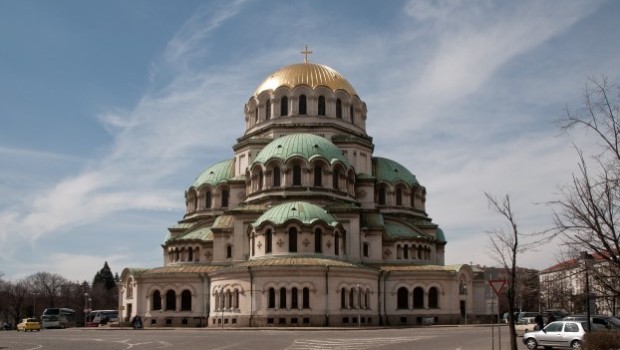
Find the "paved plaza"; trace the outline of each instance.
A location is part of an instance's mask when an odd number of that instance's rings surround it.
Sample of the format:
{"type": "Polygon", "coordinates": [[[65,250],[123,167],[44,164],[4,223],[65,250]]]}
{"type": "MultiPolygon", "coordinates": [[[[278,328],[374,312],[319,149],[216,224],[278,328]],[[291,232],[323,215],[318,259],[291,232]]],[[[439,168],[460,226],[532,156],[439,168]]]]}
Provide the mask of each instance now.
{"type": "MultiPolygon", "coordinates": [[[[142,330],[116,329],[89,329],[77,328],[61,330],[43,330],[39,332],[20,333],[16,331],[0,331],[0,350],[108,350],[181,349],[186,350],[260,349],[279,350],[360,349],[397,349],[470,350],[492,349],[491,338],[491,328],[486,326],[455,326],[453,327],[437,327],[374,329],[327,329],[323,328],[307,329],[215,329],[211,328],[191,329],[146,329],[142,330]]],[[[502,327],[502,349],[509,349],[507,328],[502,327]]],[[[497,333],[494,333],[495,345],[494,349],[498,349],[497,340],[497,333]]],[[[518,337],[519,349],[526,348],[518,337]]]]}

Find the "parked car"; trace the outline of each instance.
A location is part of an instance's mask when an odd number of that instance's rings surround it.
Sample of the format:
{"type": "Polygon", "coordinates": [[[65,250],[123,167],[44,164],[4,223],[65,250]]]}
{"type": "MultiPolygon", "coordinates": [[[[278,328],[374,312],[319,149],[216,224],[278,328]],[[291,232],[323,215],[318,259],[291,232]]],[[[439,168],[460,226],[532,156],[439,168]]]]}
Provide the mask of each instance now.
{"type": "Polygon", "coordinates": [[[556,321],[564,320],[562,319],[570,314],[566,310],[562,309],[547,309],[543,314],[546,320],[550,316],[548,315],[553,315],[556,321]]]}
{"type": "Polygon", "coordinates": [[[40,331],[41,327],[40,322],[35,318],[27,318],[22,320],[22,322],[17,325],[17,331],[24,331],[24,332],[29,330],[32,331],[37,330],[35,331],[40,331]]]}
{"type": "Polygon", "coordinates": [[[525,333],[530,332],[535,330],[536,323],[535,321],[535,317],[524,317],[519,320],[515,325],[515,329],[517,336],[523,336],[525,333]]]}
{"type": "Polygon", "coordinates": [[[523,312],[519,312],[516,319],[518,321],[522,319],[523,318],[531,317],[535,317],[540,313],[536,312],[532,312],[522,311],[523,312]]]}
{"type": "MultiPolygon", "coordinates": [[[[616,317],[603,315],[590,315],[591,324],[603,325],[606,328],[612,330],[620,331],[620,319],[616,317]]],[[[562,320],[584,322],[588,321],[587,320],[587,315],[569,315],[562,320]]]]}
{"type": "MultiPolygon", "coordinates": [[[[575,350],[580,350],[587,325],[585,322],[571,321],[565,321],[563,320],[550,323],[541,330],[533,332],[528,332],[524,334],[522,341],[530,350],[539,348],[537,346],[543,346],[547,349],[556,348],[569,348],[575,350]]],[[[593,325],[592,330],[604,329],[604,327],[600,325],[593,325]]]]}

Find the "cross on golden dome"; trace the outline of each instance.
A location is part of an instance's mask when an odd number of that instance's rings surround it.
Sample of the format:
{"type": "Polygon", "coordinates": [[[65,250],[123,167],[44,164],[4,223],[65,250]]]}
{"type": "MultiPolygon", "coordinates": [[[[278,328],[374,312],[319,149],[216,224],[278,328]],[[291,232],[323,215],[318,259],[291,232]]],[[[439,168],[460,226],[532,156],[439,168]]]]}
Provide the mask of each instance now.
{"type": "Polygon", "coordinates": [[[308,49],[308,45],[305,45],[305,50],[300,52],[302,53],[301,54],[305,55],[304,59],[304,63],[308,63],[308,55],[313,53],[313,51],[309,51],[308,49]]]}

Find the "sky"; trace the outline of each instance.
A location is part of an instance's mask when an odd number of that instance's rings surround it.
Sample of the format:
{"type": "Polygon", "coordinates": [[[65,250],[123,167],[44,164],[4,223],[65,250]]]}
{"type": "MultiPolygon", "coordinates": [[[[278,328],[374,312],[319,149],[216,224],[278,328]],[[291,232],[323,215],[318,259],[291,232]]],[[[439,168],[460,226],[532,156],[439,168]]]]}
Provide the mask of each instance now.
{"type": "MultiPolygon", "coordinates": [[[[243,107],[257,86],[278,68],[304,60],[300,53],[307,44],[313,53],[308,60],[330,66],[345,76],[368,106],[367,133],[374,139],[375,155],[390,158],[410,169],[427,189],[427,213],[447,234],[446,263],[497,265],[489,247],[489,232],[507,229],[505,220],[489,208],[484,192],[500,197],[509,194],[520,233],[535,233],[552,227],[550,202],[558,198],[561,187],[569,182],[578,160],[574,145],[594,154],[597,150],[592,136],[578,131],[561,136],[557,122],[569,110],[581,109],[587,78],[607,76],[612,83],[620,84],[620,2],[611,0],[482,1],[321,1],[192,1],[137,0],[83,1],[0,0],[0,269],[5,279],[16,280],[40,271],[58,273],[73,281],[91,280],[106,260],[114,273],[126,267],[154,267],[163,265],[162,245],[168,229],[184,215],[184,192],[207,166],[233,157],[232,146],[244,131],[243,107]]],[[[561,242],[540,243],[518,257],[518,265],[542,270],[560,260],[561,242]]],[[[535,238],[523,237],[524,244],[535,238]]]]}

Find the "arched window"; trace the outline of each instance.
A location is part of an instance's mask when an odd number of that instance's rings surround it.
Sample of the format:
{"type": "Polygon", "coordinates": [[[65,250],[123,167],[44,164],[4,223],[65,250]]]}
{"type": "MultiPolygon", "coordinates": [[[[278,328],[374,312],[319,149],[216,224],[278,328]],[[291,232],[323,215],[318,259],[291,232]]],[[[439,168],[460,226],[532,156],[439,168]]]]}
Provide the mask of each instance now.
{"type": "Polygon", "coordinates": [[[291,308],[294,309],[298,309],[298,289],[295,287],[294,286],[291,290],[291,308]]]}
{"type": "Polygon", "coordinates": [[[422,246],[418,246],[418,259],[423,259],[423,257],[422,252],[423,248],[422,246]]]}
{"type": "Polygon", "coordinates": [[[237,289],[235,289],[233,293],[232,303],[232,307],[236,309],[240,308],[239,307],[239,290],[237,289]]]}
{"type": "Polygon", "coordinates": [[[305,309],[309,309],[310,307],[309,298],[310,300],[310,293],[309,288],[305,287],[304,289],[303,287],[303,294],[302,299],[303,297],[303,303],[302,307],[305,309]]]}
{"type": "Polygon", "coordinates": [[[259,113],[258,115],[259,111],[259,108],[257,107],[255,111],[255,123],[258,123],[258,121],[259,117],[258,119],[259,113]]]}
{"type": "Polygon", "coordinates": [[[428,304],[429,308],[438,308],[438,289],[435,287],[431,287],[429,291],[429,299],[428,304]]]}
{"type": "Polygon", "coordinates": [[[403,250],[403,258],[405,259],[409,259],[409,247],[408,245],[404,245],[403,250]]]}
{"type": "Polygon", "coordinates": [[[335,235],[335,242],[334,246],[335,250],[335,255],[338,256],[340,252],[340,236],[338,232],[336,232],[335,235]]]}
{"type": "Polygon", "coordinates": [[[339,99],[337,99],[336,102],[336,116],[338,119],[342,119],[342,101],[339,99]]]}
{"type": "Polygon", "coordinates": [[[352,104],[350,107],[350,118],[352,123],[355,124],[355,121],[354,108],[352,104]]]}
{"type": "Polygon", "coordinates": [[[368,257],[369,255],[369,245],[368,243],[364,243],[363,246],[363,255],[364,257],[368,257]]]}
{"type": "Polygon", "coordinates": [[[255,254],[255,234],[252,234],[251,241],[251,256],[254,256],[255,254]]]}
{"type": "Polygon", "coordinates": [[[189,248],[188,255],[188,261],[191,261],[189,262],[193,261],[193,248],[189,248]]]}
{"type": "Polygon", "coordinates": [[[287,116],[288,114],[288,99],[285,95],[284,97],[282,97],[280,104],[280,115],[283,116],[287,116]]]}
{"type": "Polygon", "coordinates": [[[307,113],[307,100],[305,95],[300,95],[299,100],[299,115],[306,115],[307,113]]]}
{"type": "Polygon", "coordinates": [[[380,187],[379,190],[379,195],[378,197],[379,205],[386,205],[386,191],[385,187],[380,187]]]}
{"type": "Polygon", "coordinates": [[[266,102],[265,115],[265,120],[270,120],[271,112],[271,102],[269,101],[266,102]]]}
{"type": "Polygon", "coordinates": [[[268,229],[265,234],[265,253],[271,253],[272,251],[272,231],[269,229],[268,229]]]}
{"type": "Polygon", "coordinates": [[[321,116],[325,116],[325,112],[326,108],[325,103],[325,97],[323,96],[319,96],[318,103],[318,115],[321,116]]]}
{"type": "Polygon", "coordinates": [[[354,291],[352,288],[349,292],[349,308],[357,308],[355,307],[354,298],[354,291]]]}
{"type": "Polygon", "coordinates": [[[342,251],[343,255],[346,255],[346,231],[343,231],[341,234],[342,247],[342,251]]]}
{"type": "Polygon", "coordinates": [[[315,254],[316,253],[321,253],[322,251],[322,230],[317,228],[314,232],[315,254]]]}
{"type": "Polygon", "coordinates": [[[396,193],[396,205],[402,206],[402,190],[401,188],[397,188],[396,193]]]}
{"type": "Polygon", "coordinates": [[[230,290],[227,290],[226,293],[226,307],[227,309],[231,309],[232,307],[232,294],[230,290]]]}
{"type": "Polygon", "coordinates": [[[345,288],[342,288],[341,291],[341,307],[342,309],[346,308],[346,292],[345,288]]]}
{"type": "Polygon", "coordinates": [[[340,173],[339,169],[334,169],[333,174],[333,179],[332,177],[333,183],[333,189],[338,190],[339,188],[339,181],[340,173]]]}
{"type": "Polygon", "coordinates": [[[403,287],[402,287],[398,289],[397,296],[397,308],[400,309],[407,309],[409,308],[408,303],[408,292],[407,288],[403,287]]]}
{"type": "Polygon", "coordinates": [[[400,244],[397,244],[396,252],[397,250],[396,258],[398,259],[402,259],[402,248],[400,244]]]}
{"type": "Polygon", "coordinates": [[[173,290],[169,290],[166,294],[166,310],[176,310],[176,295],[174,291],[173,290]]]}
{"type": "Polygon", "coordinates": [[[229,197],[229,191],[227,190],[223,190],[222,193],[221,203],[221,207],[225,208],[228,207],[229,197]]]}
{"type": "Polygon", "coordinates": [[[228,244],[226,247],[226,258],[228,259],[232,258],[232,245],[228,244]]]}
{"type": "Polygon", "coordinates": [[[281,181],[280,167],[275,167],[273,170],[273,187],[280,187],[281,181]]]}
{"type": "Polygon", "coordinates": [[[314,169],[314,186],[318,187],[322,186],[322,168],[319,166],[315,166],[314,169]]]}
{"type": "Polygon", "coordinates": [[[417,286],[414,290],[413,295],[413,307],[417,309],[423,308],[424,306],[424,292],[422,288],[417,286]]]}
{"type": "Polygon", "coordinates": [[[152,310],[161,310],[162,305],[161,294],[159,290],[157,290],[153,293],[152,300],[152,310]]]}
{"type": "Polygon", "coordinates": [[[274,288],[270,288],[268,292],[268,308],[275,308],[275,290],[274,288]]]}
{"type": "Polygon", "coordinates": [[[284,309],[286,309],[286,290],[283,286],[280,290],[280,299],[279,308],[284,309]]]}
{"type": "Polygon", "coordinates": [[[211,191],[207,191],[205,195],[205,208],[210,209],[212,205],[212,196],[211,191]]]}
{"type": "Polygon", "coordinates": [[[263,172],[259,170],[258,181],[258,190],[262,190],[263,186],[263,172]]]}
{"type": "Polygon", "coordinates": [[[293,186],[301,186],[301,166],[299,165],[294,165],[293,168],[293,186]]]}
{"type": "Polygon", "coordinates": [[[184,290],[181,295],[181,310],[184,311],[191,311],[192,307],[192,299],[191,292],[188,290],[184,290]]]}
{"type": "Polygon", "coordinates": [[[289,229],[288,236],[289,248],[289,252],[297,252],[297,230],[294,226],[289,229]]]}

